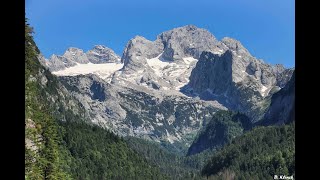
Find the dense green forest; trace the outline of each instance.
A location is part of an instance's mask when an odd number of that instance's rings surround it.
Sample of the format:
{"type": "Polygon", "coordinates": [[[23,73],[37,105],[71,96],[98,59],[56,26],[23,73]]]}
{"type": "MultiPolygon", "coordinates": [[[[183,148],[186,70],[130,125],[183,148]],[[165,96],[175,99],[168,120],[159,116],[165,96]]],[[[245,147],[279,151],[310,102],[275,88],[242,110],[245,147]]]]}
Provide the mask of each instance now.
{"type": "Polygon", "coordinates": [[[287,176],[295,175],[295,122],[291,123],[292,124],[281,126],[257,127],[242,136],[236,138],[229,144],[213,155],[213,156],[206,166],[202,169],[202,175],[216,179],[224,179],[227,177],[234,177],[237,179],[273,179],[273,175],[289,175],[287,176]]]}
{"type": "Polygon", "coordinates": [[[127,143],[121,138],[95,125],[89,125],[86,123],[63,122],[61,123],[65,130],[63,138],[65,145],[68,150],[70,159],[69,160],[69,171],[74,179],[80,179],[168,179],[160,173],[157,167],[152,167],[142,156],[140,156],[128,147],[127,143]]]}
{"type": "Polygon", "coordinates": [[[126,142],[127,140],[129,146],[138,153],[146,158],[149,163],[160,169],[161,173],[165,174],[173,179],[202,179],[200,172],[201,168],[205,165],[207,159],[211,156],[212,152],[210,151],[201,153],[191,156],[182,156],[175,153],[170,152],[165,148],[161,147],[158,143],[137,138],[133,137],[126,137],[126,142]]]}
{"type": "Polygon", "coordinates": [[[197,136],[188,150],[188,155],[193,155],[208,149],[213,150],[219,149],[225,144],[230,142],[234,138],[241,135],[246,131],[251,130],[252,126],[250,119],[245,115],[241,113],[237,112],[229,111],[219,111],[214,114],[212,118],[199,132],[197,136]]]}
{"type": "Polygon", "coordinates": [[[61,89],[56,78],[46,69],[40,64],[37,58],[39,51],[33,40],[32,34],[32,30],[26,22],[25,29],[25,86],[26,108],[25,112],[26,118],[26,122],[25,175],[26,179],[126,179],[168,179],[166,176],[162,175],[156,167],[152,167],[144,158],[128,147],[125,141],[112,133],[101,128],[87,123],[79,115],[82,108],[78,109],[77,115],[70,109],[68,109],[63,105],[69,102],[62,102],[67,98],[61,95],[61,89]],[[47,99],[56,99],[53,103],[47,99]],[[58,115],[63,113],[63,117],[58,115]],[[60,122],[60,118],[65,119],[60,122]]]}

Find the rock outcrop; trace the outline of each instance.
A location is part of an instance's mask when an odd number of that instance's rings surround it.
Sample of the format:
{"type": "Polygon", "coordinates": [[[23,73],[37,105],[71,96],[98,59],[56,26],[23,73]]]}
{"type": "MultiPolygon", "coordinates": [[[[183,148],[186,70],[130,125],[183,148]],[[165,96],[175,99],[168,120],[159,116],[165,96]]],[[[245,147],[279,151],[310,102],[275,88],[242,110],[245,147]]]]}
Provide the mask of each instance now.
{"type": "Polygon", "coordinates": [[[292,75],[293,69],[286,69],[282,66],[277,65],[273,66],[255,58],[243,47],[239,41],[229,38],[225,38],[221,41],[228,49],[222,54],[217,54],[210,52],[203,52],[196,66],[193,70],[190,77],[190,82],[182,90],[187,94],[193,96],[198,96],[203,99],[217,100],[228,108],[245,113],[255,121],[257,121],[262,118],[263,114],[268,106],[268,104],[265,100],[267,97],[277,91],[285,85],[292,75]]]}
{"type": "Polygon", "coordinates": [[[77,65],[78,64],[86,64],[91,63],[95,64],[110,63],[120,63],[120,58],[114,51],[109,48],[102,45],[97,45],[92,49],[85,53],[81,49],[72,47],[68,48],[64,54],[62,56],[58,55],[53,55],[47,60],[40,58],[40,60],[41,64],[48,68],[52,72],[60,71],[77,65]]]}

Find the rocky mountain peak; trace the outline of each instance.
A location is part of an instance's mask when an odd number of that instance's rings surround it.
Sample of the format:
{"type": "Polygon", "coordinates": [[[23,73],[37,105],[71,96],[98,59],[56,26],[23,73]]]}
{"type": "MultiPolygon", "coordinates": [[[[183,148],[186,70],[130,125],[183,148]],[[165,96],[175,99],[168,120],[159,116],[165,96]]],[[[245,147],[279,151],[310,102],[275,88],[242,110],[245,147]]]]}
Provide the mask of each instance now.
{"type": "Polygon", "coordinates": [[[273,66],[272,69],[274,73],[281,73],[287,69],[281,64],[277,64],[273,66]]]}
{"type": "Polygon", "coordinates": [[[187,25],[182,28],[184,28],[188,31],[193,31],[199,28],[194,25],[190,24],[191,25],[187,25]]]}
{"type": "Polygon", "coordinates": [[[115,63],[119,63],[120,61],[120,57],[111,49],[103,45],[95,45],[93,49],[88,51],[86,54],[90,62],[94,64],[109,63],[111,62],[115,63]]]}
{"type": "Polygon", "coordinates": [[[164,53],[162,54],[162,58],[170,60],[178,60],[184,57],[193,57],[197,59],[200,55],[202,51],[212,51],[219,43],[213,35],[208,31],[204,29],[197,27],[193,25],[188,25],[182,27],[176,28],[162,33],[156,38],[161,40],[164,45],[164,53]]]}
{"type": "Polygon", "coordinates": [[[221,55],[203,51],[196,66],[192,71],[188,85],[183,88],[183,91],[194,96],[198,96],[203,99],[216,100],[232,110],[239,111],[245,113],[254,121],[256,121],[260,119],[267,106],[265,101],[268,97],[281,88],[288,82],[292,74],[292,70],[286,69],[282,66],[272,66],[261,61],[250,55],[250,53],[243,47],[239,41],[229,38],[225,38],[221,41],[229,48],[221,55]]]}
{"type": "Polygon", "coordinates": [[[151,41],[141,36],[135,36],[134,38],[130,39],[126,46],[121,59],[121,62],[124,63],[124,68],[125,70],[130,69],[139,70],[143,69],[147,66],[146,59],[147,58],[153,58],[157,56],[162,52],[163,46],[159,41],[151,41]]]}
{"type": "Polygon", "coordinates": [[[208,35],[209,36],[213,36],[211,37],[215,38],[208,30],[201,28],[199,28],[194,25],[185,25],[185,26],[174,28],[170,30],[164,32],[159,35],[158,34],[158,38],[160,36],[167,35],[171,35],[176,36],[174,35],[182,36],[187,34],[185,33],[190,33],[192,35],[197,35],[197,33],[203,33],[208,35]]]}
{"type": "Polygon", "coordinates": [[[64,57],[71,61],[73,61],[77,63],[84,64],[89,63],[89,61],[86,55],[83,51],[83,50],[78,48],[72,47],[71,47],[67,49],[63,56],[64,57]]]}
{"type": "Polygon", "coordinates": [[[83,53],[83,50],[75,47],[70,47],[66,50],[66,54],[68,52],[79,53],[83,53]]]}
{"type": "MultiPolygon", "coordinates": [[[[152,75],[152,71],[147,63],[148,59],[157,58],[160,64],[164,64],[164,62],[173,62],[180,65],[187,63],[183,58],[188,58],[199,59],[201,52],[206,51],[216,52],[220,53],[226,50],[222,43],[216,40],[216,38],[208,31],[204,29],[197,27],[193,25],[186,25],[188,26],[179,27],[162,33],[158,35],[156,41],[151,41],[141,36],[135,36],[134,38],[130,39],[126,46],[122,56],[121,61],[124,65],[123,69],[125,74],[132,74],[146,70],[148,71],[150,78],[152,75]]],[[[184,65],[188,68],[192,68],[195,66],[189,67],[189,65],[184,65]]],[[[184,78],[182,78],[182,81],[185,81],[184,78]]]]}
{"type": "Polygon", "coordinates": [[[109,48],[103,45],[95,45],[93,49],[96,50],[98,50],[109,49],[109,48]]]}
{"type": "Polygon", "coordinates": [[[46,63],[41,63],[44,65],[49,68],[49,70],[53,72],[63,70],[67,68],[75,66],[78,64],[86,64],[91,63],[95,64],[110,63],[120,63],[120,57],[111,49],[103,45],[97,45],[92,49],[85,53],[84,52],[83,50],[75,47],[72,47],[68,48],[62,56],[53,54],[47,61],[46,63]]]}
{"type": "MultiPolygon", "coordinates": [[[[53,54],[52,54],[49,59],[54,59],[58,58],[59,55],[53,54]]],[[[61,57],[61,56],[60,55],[60,57],[61,57]]]]}
{"type": "Polygon", "coordinates": [[[247,54],[249,53],[247,49],[241,44],[241,42],[235,39],[229,37],[225,37],[220,41],[227,47],[229,47],[227,48],[238,53],[247,53],[247,54]]]}

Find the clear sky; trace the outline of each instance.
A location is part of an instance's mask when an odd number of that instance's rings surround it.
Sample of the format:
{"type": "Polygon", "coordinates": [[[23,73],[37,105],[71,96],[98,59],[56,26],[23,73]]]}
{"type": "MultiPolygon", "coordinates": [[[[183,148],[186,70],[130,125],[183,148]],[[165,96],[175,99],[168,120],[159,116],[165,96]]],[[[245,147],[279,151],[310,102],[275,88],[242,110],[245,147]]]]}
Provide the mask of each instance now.
{"type": "Polygon", "coordinates": [[[100,44],[112,48],[117,54],[122,55],[122,52],[127,42],[136,35],[140,35],[145,37],[150,40],[155,40],[157,35],[164,31],[177,27],[192,24],[198,27],[207,29],[219,40],[226,36],[234,38],[240,41],[250,52],[254,56],[271,64],[283,64],[287,67],[295,67],[295,7],[294,0],[178,0],[26,0],[26,15],[35,31],[34,37],[37,44],[43,55],[47,58],[54,54],[63,54],[68,47],[77,47],[86,51],[92,49],[94,45],[100,44]]]}

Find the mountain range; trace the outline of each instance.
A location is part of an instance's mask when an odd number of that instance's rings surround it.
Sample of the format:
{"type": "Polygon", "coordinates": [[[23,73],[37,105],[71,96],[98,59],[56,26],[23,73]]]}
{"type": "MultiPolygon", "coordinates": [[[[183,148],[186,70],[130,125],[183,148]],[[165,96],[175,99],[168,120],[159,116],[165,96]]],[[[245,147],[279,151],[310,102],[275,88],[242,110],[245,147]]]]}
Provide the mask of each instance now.
{"type": "Polygon", "coordinates": [[[294,72],[294,68],[286,68],[279,64],[273,66],[251,55],[247,49],[237,40],[227,37],[219,41],[207,30],[192,25],[188,25],[164,32],[158,35],[155,41],[151,41],[137,35],[128,42],[121,57],[115,54],[113,50],[102,45],[98,45],[85,53],[80,49],[72,47],[67,49],[63,56],[53,55],[48,60],[40,55],[40,62],[48,68],[53,74],[57,75],[66,88],[87,110],[92,122],[110,130],[115,133],[122,136],[137,136],[163,143],[170,143],[174,149],[185,153],[199,129],[205,125],[215,112],[222,110],[238,111],[248,116],[252,123],[256,123],[263,118],[271,102],[271,96],[286,85],[294,72]]]}
{"type": "Polygon", "coordinates": [[[42,55],[33,40],[30,28],[26,25],[26,70],[25,74],[26,84],[26,154],[26,179],[189,179],[205,179],[210,177],[214,179],[232,179],[236,177],[241,179],[258,179],[273,178],[273,174],[295,174],[294,166],[295,78],[295,68],[286,68],[281,64],[271,65],[255,57],[237,40],[227,37],[218,40],[207,30],[191,25],[176,28],[159,34],[153,42],[141,36],[136,36],[128,42],[121,56],[117,55],[113,50],[103,45],[97,45],[87,52],[75,47],[69,47],[63,55],[52,55],[48,60],[42,55]]]}

